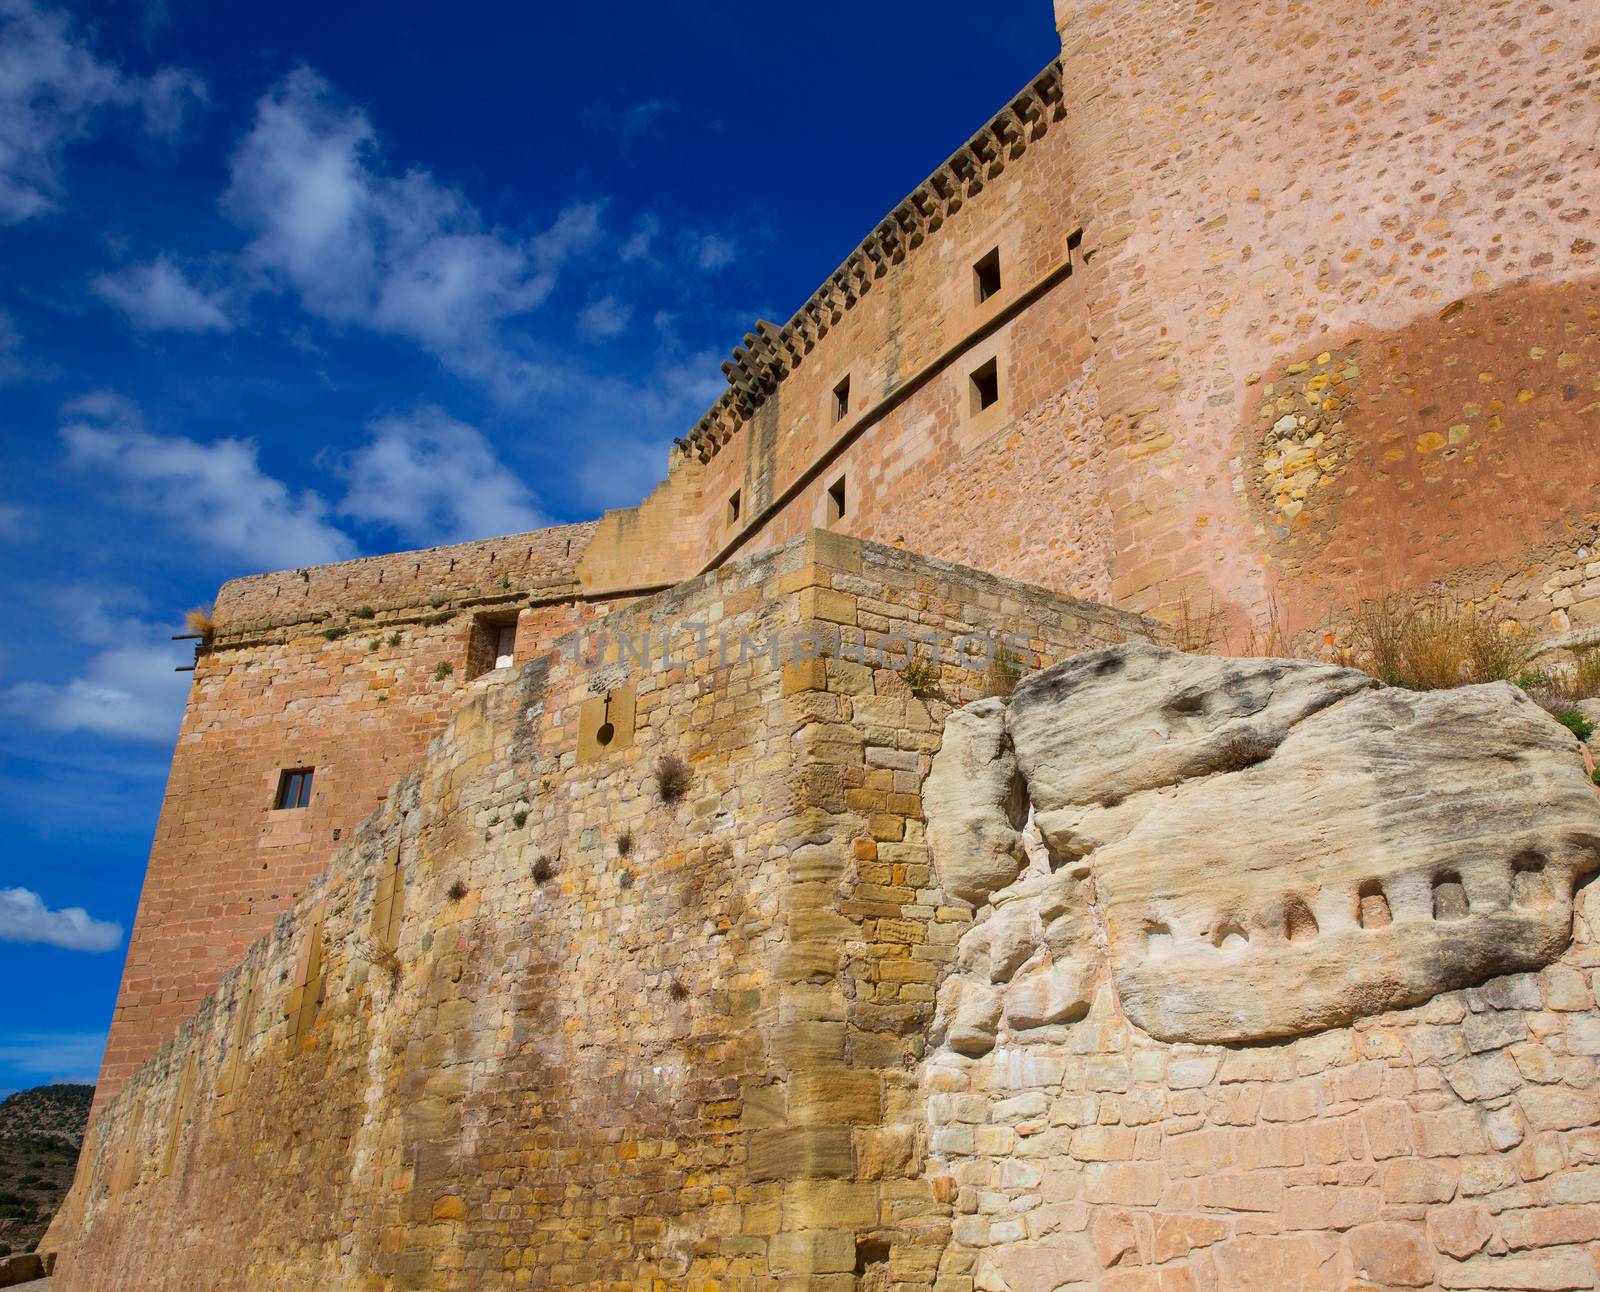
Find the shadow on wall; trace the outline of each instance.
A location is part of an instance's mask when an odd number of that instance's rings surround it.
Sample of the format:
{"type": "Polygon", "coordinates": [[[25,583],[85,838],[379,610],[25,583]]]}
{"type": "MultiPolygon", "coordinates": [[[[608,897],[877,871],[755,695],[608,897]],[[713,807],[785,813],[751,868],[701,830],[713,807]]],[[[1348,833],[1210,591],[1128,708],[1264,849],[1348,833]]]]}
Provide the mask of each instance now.
{"type": "MultiPolygon", "coordinates": [[[[1344,346],[1314,354],[1285,356],[1282,364],[1260,375],[1257,398],[1240,433],[1240,484],[1264,533],[1264,554],[1275,575],[1289,633],[1309,627],[1329,612],[1385,591],[1421,589],[1473,566],[1517,570],[1528,563],[1529,548],[1563,536],[1565,518],[1600,511],[1600,469],[1594,452],[1600,420],[1600,279],[1508,289],[1459,300],[1392,333],[1352,337],[1344,346]]],[[[1541,614],[1566,608],[1553,603],[1538,608],[1541,614]]],[[[1600,623],[1600,599],[1591,618],[1600,623]]]]}

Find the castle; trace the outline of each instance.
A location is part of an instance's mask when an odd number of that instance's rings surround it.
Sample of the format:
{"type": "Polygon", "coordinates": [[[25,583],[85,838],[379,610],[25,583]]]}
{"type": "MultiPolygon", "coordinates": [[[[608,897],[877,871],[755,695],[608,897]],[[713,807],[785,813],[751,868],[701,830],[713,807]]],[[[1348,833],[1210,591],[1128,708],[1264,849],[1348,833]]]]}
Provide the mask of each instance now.
{"type": "Polygon", "coordinates": [[[1358,1015],[1197,1031],[1126,1013],[1140,988],[1110,948],[1121,1003],[1058,977],[1003,1016],[1038,1037],[1008,1049],[960,946],[1038,893],[954,883],[936,851],[935,759],[998,670],[1038,671],[1112,644],[1164,641],[1176,616],[1214,607],[1225,635],[1314,636],[1364,596],[1445,592],[1541,637],[1600,626],[1600,54],[1588,1],[1376,4],[1368,0],[1056,0],[1063,53],[883,220],[784,325],[759,321],[724,366],[729,388],[671,450],[666,479],[640,504],[580,525],[231,581],[219,593],[174,756],[75,1193],[55,1227],[66,1288],[914,1287],[1006,1289],[1403,1286],[1593,1288],[1597,1183],[1595,946],[1544,921],[1519,960],[1440,952],[1449,970],[1358,1015]],[[982,662],[943,653],[936,700],[885,664],[890,637],[922,649],[978,641],[982,662]],[[688,793],[669,796],[661,758],[682,758],[688,793]],[[1034,1159],[1065,1131],[1071,1172],[1034,1159]]]}

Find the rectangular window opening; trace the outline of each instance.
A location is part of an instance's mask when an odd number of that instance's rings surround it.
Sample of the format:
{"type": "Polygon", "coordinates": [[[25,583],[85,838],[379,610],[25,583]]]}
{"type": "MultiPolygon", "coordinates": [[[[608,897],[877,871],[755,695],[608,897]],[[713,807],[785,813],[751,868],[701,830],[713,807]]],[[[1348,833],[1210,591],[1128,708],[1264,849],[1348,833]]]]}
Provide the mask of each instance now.
{"type": "Polygon", "coordinates": [[[741,513],[741,491],[735,490],[728,500],[726,523],[731,526],[739,521],[741,513]]]}
{"type": "Polygon", "coordinates": [[[843,519],[846,514],[846,479],[841,476],[828,490],[827,518],[830,525],[843,519]]]}
{"type": "Polygon", "coordinates": [[[850,384],[850,379],[847,375],[833,389],[833,419],[836,423],[843,420],[849,414],[850,384]]]}
{"type": "Polygon", "coordinates": [[[999,384],[997,360],[991,359],[972,373],[970,381],[971,387],[971,407],[974,414],[984,411],[999,401],[999,384]]]}
{"type": "Polygon", "coordinates": [[[980,304],[999,294],[1002,283],[999,249],[992,250],[973,266],[976,300],[980,304]]]}
{"type": "Polygon", "coordinates": [[[517,619],[502,615],[477,617],[472,626],[469,638],[466,665],[466,678],[471,680],[493,671],[514,667],[516,659],[517,619]]]}
{"type": "Polygon", "coordinates": [[[494,668],[499,669],[512,667],[515,661],[516,623],[499,626],[496,630],[495,661],[494,668]]]}
{"type": "Polygon", "coordinates": [[[310,768],[284,769],[280,774],[279,784],[274,806],[276,810],[300,809],[308,807],[311,795],[314,769],[310,768]]]}

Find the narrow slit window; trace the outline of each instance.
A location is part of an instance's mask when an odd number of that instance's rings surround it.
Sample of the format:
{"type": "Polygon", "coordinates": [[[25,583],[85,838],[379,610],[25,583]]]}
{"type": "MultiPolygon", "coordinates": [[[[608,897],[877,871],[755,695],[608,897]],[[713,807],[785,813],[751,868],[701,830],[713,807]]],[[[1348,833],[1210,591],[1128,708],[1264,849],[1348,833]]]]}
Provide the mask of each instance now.
{"type": "Polygon", "coordinates": [[[980,304],[999,294],[1002,286],[1000,255],[997,247],[979,260],[973,267],[976,299],[980,304]]]}
{"type": "Polygon", "coordinates": [[[833,389],[833,419],[836,423],[843,420],[848,414],[850,410],[850,379],[847,375],[833,389]]]}
{"type": "Polygon", "coordinates": [[[828,489],[827,519],[830,524],[842,520],[846,514],[846,482],[845,477],[841,477],[828,489]]]}
{"type": "Polygon", "coordinates": [[[302,809],[308,806],[311,796],[314,768],[285,769],[281,772],[275,803],[276,810],[302,809]]]}
{"type": "Polygon", "coordinates": [[[971,407],[974,414],[984,411],[999,401],[999,381],[997,360],[991,359],[972,373],[970,381],[971,385],[971,407]]]}
{"type": "Polygon", "coordinates": [[[499,669],[512,667],[515,661],[516,624],[501,625],[496,629],[495,661],[494,668],[499,669]]]}
{"type": "Polygon", "coordinates": [[[739,521],[741,513],[741,491],[735,490],[728,500],[727,509],[727,525],[734,525],[739,521]]]}

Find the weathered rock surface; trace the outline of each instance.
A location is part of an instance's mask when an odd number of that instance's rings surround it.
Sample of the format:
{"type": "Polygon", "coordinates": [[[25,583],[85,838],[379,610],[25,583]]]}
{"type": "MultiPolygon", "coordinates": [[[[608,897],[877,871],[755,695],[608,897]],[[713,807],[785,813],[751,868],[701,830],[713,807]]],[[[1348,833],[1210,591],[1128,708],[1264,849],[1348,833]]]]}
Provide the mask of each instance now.
{"type": "MultiPolygon", "coordinates": [[[[1005,986],[1001,1016],[1013,1031],[1067,1019],[1091,993],[1094,959],[1084,876],[1091,875],[1119,998],[1131,1021],[1163,1041],[1229,1042],[1296,1035],[1413,1004],[1495,975],[1542,968],[1562,953],[1571,938],[1573,890],[1600,866],[1600,808],[1573,737],[1516,689],[1504,683],[1420,694],[1381,686],[1353,671],[1299,661],[1213,659],[1138,644],[1084,655],[1026,680],[1011,702],[1010,740],[1055,871],[988,890],[990,904],[963,942],[957,967],[988,991],[1005,986]]],[[[941,821],[948,797],[928,793],[929,833],[942,881],[972,900],[1004,870],[990,861],[997,832],[955,828],[975,818],[974,798],[959,800],[966,815],[941,821]]],[[[970,761],[975,726],[993,740],[998,714],[987,700],[982,714],[960,723],[956,757],[970,761]]],[[[961,1030],[969,1053],[995,1010],[987,997],[983,1016],[961,1030]]],[[[977,802],[999,804],[998,783],[991,780],[977,802]]],[[[1000,749],[983,765],[1004,768],[1008,754],[1000,749]]]]}
{"type": "Polygon", "coordinates": [[[925,789],[928,801],[939,806],[929,813],[930,843],[942,856],[941,876],[946,892],[979,906],[989,899],[990,894],[1014,881],[1026,860],[1020,830],[1026,819],[1026,804],[1012,746],[1006,734],[1006,707],[1000,699],[982,699],[950,715],[940,753],[933,760],[925,789]]]}

